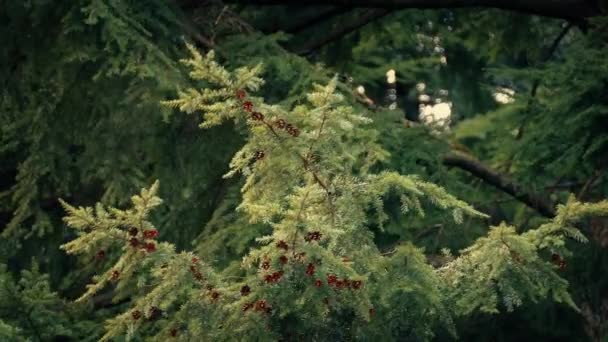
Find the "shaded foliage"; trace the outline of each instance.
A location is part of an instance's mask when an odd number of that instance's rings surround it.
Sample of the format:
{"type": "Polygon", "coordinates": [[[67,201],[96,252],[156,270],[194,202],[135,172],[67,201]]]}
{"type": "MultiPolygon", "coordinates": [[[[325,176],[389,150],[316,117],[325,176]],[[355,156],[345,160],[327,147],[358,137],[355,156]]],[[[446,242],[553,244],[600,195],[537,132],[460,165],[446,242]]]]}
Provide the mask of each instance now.
{"type": "MultiPolygon", "coordinates": [[[[377,185],[372,196],[344,211],[365,234],[365,244],[387,256],[361,258],[354,270],[365,282],[365,296],[323,313],[317,300],[304,301],[272,324],[276,336],[294,330],[311,338],[343,340],[370,337],[382,339],[447,339],[455,331],[464,340],[543,338],[578,340],[605,338],[607,317],[602,317],[607,285],[601,270],[607,259],[608,236],[605,219],[587,217],[576,224],[591,242],[584,245],[565,243],[562,234],[583,238],[563,222],[564,211],[588,212],[569,199],[571,192],[584,202],[597,202],[607,197],[605,174],[607,156],[606,119],[606,19],[590,19],[585,32],[565,21],[495,10],[397,10],[300,57],[293,52],[366,15],[368,9],[229,6],[210,2],[39,1],[4,1],[0,13],[3,48],[0,52],[0,210],[2,279],[0,333],[2,340],[97,339],[103,334],[103,321],[114,316],[109,332],[122,333],[135,309],[146,319],[154,317],[146,288],[130,287],[158,280],[163,300],[161,319],[141,321],[139,333],[164,339],[173,334],[221,339],[220,322],[239,322],[240,308],[222,296],[225,311],[201,307],[192,296],[213,294],[184,280],[194,251],[225,293],[237,293],[240,285],[223,277],[256,277],[256,272],[241,269],[242,257],[261,248],[257,238],[276,234],[276,216],[285,214],[283,197],[301,184],[295,158],[268,152],[281,147],[242,121],[226,122],[203,131],[198,126],[212,123],[199,115],[200,106],[187,116],[159,105],[180,90],[209,88],[210,82],[192,79],[178,60],[185,57],[184,41],[195,42],[204,50],[214,47],[219,63],[229,70],[263,64],[261,76],[266,82],[253,99],[268,117],[292,116],[306,138],[318,124],[311,115],[320,104],[305,104],[313,83],[328,84],[337,72],[336,93],[344,94],[341,106],[365,118],[366,124],[346,134],[347,121],[335,126],[345,140],[328,140],[320,146],[322,176],[335,177],[340,166],[377,185]],[[116,290],[115,283],[91,297],[90,304],[72,304],[95,274],[111,280],[112,265],[124,255],[121,244],[93,245],[79,257],[66,256],[58,247],[79,237],[60,220],[65,214],[57,199],[88,207],[100,200],[104,208],[128,206],[131,194],[156,180],[165,203],[150,213],[149,224],[160,232],[158,250],[133,277],[116,290]],[[565,204],[552,222],[512,198],[464,172],[444,166],[441,156],[453,149],[466,152],[557,205],[565,204]],[[419,205],[417,196],[403,198],[397,190],[411,189],[409,181],[425,183],[419,190],[443,197],[440,186],[491,217],[474,220],[437,206],[419,205]],[[280,168],[266,168],[268,182],[224,177],[231,157],[238,151],[246,157],[233,159],[232,171],[251,172],[247,157],[262,148],[267,162],[280,168]],[[419,106],[437,102],[451,103],[452,125],[448,131],[410,122],[419,120],[419,106]],[[397,70],[397,110],[387,109],[385,71],[397,70]],[[565,227],[549,245],[540,246],[533,234],[551,227],[565,227]],[[352,95],[359,84],[380,108],[366,108],[352,95]],[[511,104],[499,104],[492,96],[503,87],[514,91],[511,104]],[[356,150],[362,141],[372,142],[376,162],[359,158],[372,145],[356,150]],[[375,318],[362,325],[364,304],[374,303],[375,318]],[[548,262],[553,252],[568,262],[564,271],[548,262]],[[543,297],[555,297],[581,309],[580,314],[543,297]],[[444,289],[442,276],[467,286],[444,289]],[[514,308],[513,313],[479,314],[479,308],[489,311],[514,308]],[[324,318],[301,323],[312,311],[324,318]],[[162,276],[161,268],[166,261],[173,277],[162,276]],[[258,201],[273,202],[269,208],[251,206],[258,201]],[[167,300],[163,295],[171,288],[181,288],[167,300]],[[252,186],[263,186],[260,192],[240,192],[252,186]],[[319,14],[326,14],[311,25],[304,24],[319,14]],[[210,318],[206,321],[189,317],[195,313],[210,318]],[[424,215],[402,215],[423,209],[424,215]]],[[[239,328],[268,338],[265,327],[254,320],[239,328]]],[[[295,291],[265,293],[287,304],[295,291]]],[[[216,102],[208,103],[225,115],[237,116],[216,102]]],[[[353,187],[344,187],[342,196],[354,196],[353,187]]],[[[284,146],[291,150],[302,147],[295,143],[284,146]]],[[[322,198],[319,184],[312,192],[322,198]]]]}

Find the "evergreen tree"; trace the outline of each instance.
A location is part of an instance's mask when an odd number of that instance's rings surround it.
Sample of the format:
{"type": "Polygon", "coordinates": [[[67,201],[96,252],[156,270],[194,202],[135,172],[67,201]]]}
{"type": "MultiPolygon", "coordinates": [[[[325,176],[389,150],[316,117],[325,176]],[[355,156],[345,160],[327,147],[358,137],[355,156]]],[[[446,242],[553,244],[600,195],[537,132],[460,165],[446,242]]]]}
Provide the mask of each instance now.
{"type": "Polygon", "coordinates": [[[108,322],[104,340],[123,334],[132,337],[139,333],[161,339],[174,336],[189,340],[225,340],[249,338],[256,340],[295,338],[328,339],[367,339],[375,336],[385,339],[431,339],[436,324],[442,324],[451,331],[453,316],[467,315],[476,310],[496,312],[501,308],[512,310],[523,302],[549,296],[578,310],[567,291],[567,283],[555,272],[565,267],[564,257],[569,253],[564,244],[567,236],[583,242],[587,239],[572,225],[589,215],[608,215],[608,202],[582,204],[572,198],[551,222],[522,234],[505,225],[493,227],[487,237],[478,240],[454,258],[446,251],[446,262],[436,270],[428,265],[421,250],[406,243],[385,255],[375,246],[366,213],[372,207],[381,226],[386,219],[382,198],[390,194],[399,195],[403,213],[413,211],[424,216],[422,198],[445,210],[451,210],[455,222],[462,223],[463,215],[484,216],[438,187],[413,176],[406,176],[391,172],[371,173],[370,168],[388,155],[375,141],[376,132],[368,126],[370,119],[355,113],[336,90],[335,78],[325,86],[318,85],[307,97],[309,104],[300,104],[290,111],[249,94],[261,87],[260,66],[239,68],[231,73],[215,62],[213,51],[203,56],[190,46],[193,57],[183,62],[191,68],[191,77],[210,86],[201,89],[191,88],[180,93],[180,99],[164,102],[187,112],[201,111],[205,117],[201,127],[208,128],[231,119],[246,134],[246,143],[233,157],[227,177],[242,174],[246,179],[241,191],[243,200],[238,207],[251,222],[269,225],[272,233],[256,239],[263,246],[253,249],[243,257],[242,270],[219,273],[207,262],[188,252],[177,253],[171,244],[155,241],[159,231],[146,219],[151,209],[162,203],[157,196],[158,182],[132,198],[132,209],[74,207],[64,202],[68,215],[65,222],[80,232],[78,238],[62,246],[70,254],[93,254],[109,248],[121,248],[122,254],[114,264],[100,275],[79,300],[89,299],[109,283],[115,283],[115,300],[129,296],[134,297],[130,309],[108,322]]]}
{"type": "Polygon", "coordinates": [[[245,339],[318,339],[447,340],[456,335],[465,340],[604,340],[608,325],[608,280],[601,271],[608,260],[608,226],[605,219],[606,177],[606,34],[606,8],[602,1],[572,1],[565,5],[543,0],[523,4],[478,2],[485,9],[455,9],[469,2],[363,0],[334,7],[318,2],[233,1],[220,2],[174,1],[125,2],[116,0],[36,1],[0,1],[1,38],[0,65],[0,265],[0,340],[97,340],[102,337],[142,339],[230,339],[238,333],[245,339]],[[450,126],[429,126],[418,116],[437,105],[450,107],[450,126]],[[184,66],[175,62],[185,54],[183,40],[198,44],[184,66]],[[242,305],[264,299],[270,314],[253,306],[244,314],[242,305]],[[151,185],[157,178],[162,186],[155,185],[128,201],[134,190],[151,185]],[[92,209],[62,208],[57,198],[92,209]],[[397,83],[387,85],[385,73],[394,69],[397,83]],[[195,51],[214,50],[219,64],[210,56],[195,51]],[[198,115],[179,115],[172,106],[198,115]]]}

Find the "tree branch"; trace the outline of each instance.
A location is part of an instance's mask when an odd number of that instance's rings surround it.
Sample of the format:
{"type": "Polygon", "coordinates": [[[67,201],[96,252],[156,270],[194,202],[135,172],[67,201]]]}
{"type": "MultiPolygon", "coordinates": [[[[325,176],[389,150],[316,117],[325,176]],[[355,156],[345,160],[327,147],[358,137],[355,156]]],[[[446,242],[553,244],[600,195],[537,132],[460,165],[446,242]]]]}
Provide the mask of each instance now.
{"type": "Polygon", "coordinates": [[[334,31],[328,33],[321,36],[316,37],[316,39],[307,42],[295,52],[301,55],[305,55],[323,46],[335,41],[348,34],[355,31],[369,23],[382,17],[390,13],[390,11],[386,9],[373,9],[360,16],[354,21],[346,23],[340,26],[334,31]]]}
{"type": "Polygon", "coordinates": [[[485,182],[507,193],[536,211],[546,217],[551,218],[555,216],[555,209],[550,201],[540,196],[530,192],[526,192],[523,188],[511,180],[507,177],[488,167],[472,156],[460,151],[453,151],[446,154],[443,158],[443,164],[450,167],[458,167],[481,179],[485,182]]]}
{"type": "MultiPolygon", "coordinates": [[[[553,41],[551,45],[548,49],[546,53],[543,57],[541,61],[542,63],[549,61],[559,46],[559,45],[563,39],[567,34],[573,26],[570,22],[568,25],[564,26],[558,35],[553,41]]],[[[535,97],[538,87],[540,84],[540,79],[536,79],[533,84],[531,91],[531,97],[535,97]]]]}
{"type": "Polygon", "coordinates": [[[304,30],[315,25],[328,20],[335,16],[341,15],[353,9],[349,7],[331,7],[324,10],[314,11],[316,12],[314,16],[310,16],[300,21],[293,23],[286,27],[274,27],[267,29],[262,30],[266,33],[271,33],[279,31],[283,31],[287,33],[296,33],[300,31],[304,30]]]}
{"type": "Polygon", "coordinates": [[[583,20],[590,17],[602,15],[602,11],[598,5],[585,0],[563,0],[559,1],[555,0],[335,0],[331,1],[323,0],[223,0],[228,3],[236,3],[252,5],[292,5],[296,6],[327,5],[368,8],[377,8],[389,10],[393,10],[413,8],[424,9],[451,8],[463,8],[480,7],[501,9],[543,16],[578,21],[583,20]]]}
{"type": "MultiPolygon", "coordinates": [[[[505,175],[503,175],[487,166],[473,156],[464,152],[456,150],[452,150],[442,157],[442,163],[448,167],[456,167],[468,172],[474,176],[502,191],[510,195],[515,199],[525,204],[536,211],[544,217],[553,218],[556,214],[553,203],[549,200],[530,192],[526,192],[522,187],[511,180],[505,175]]],[[[405,127],[419,126],[418,123],[403,119],[405,127]]],[[[373,108],[368,105],[368,108],[374,110],[378,108],[373,108]]],[[[573,186],[572,183],[567,186],[573,186]]]]}

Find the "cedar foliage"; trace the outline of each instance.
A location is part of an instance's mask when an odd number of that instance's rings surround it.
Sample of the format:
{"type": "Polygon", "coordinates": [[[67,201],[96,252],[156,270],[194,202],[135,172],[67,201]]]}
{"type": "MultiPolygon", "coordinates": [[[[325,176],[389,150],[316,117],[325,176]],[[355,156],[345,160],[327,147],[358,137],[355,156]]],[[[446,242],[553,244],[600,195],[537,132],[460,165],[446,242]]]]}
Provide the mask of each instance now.
{"type": "MultiPolygon", "coordinates": [[[[183,56],[182,36],[192,34],[192,18],[202,34],[215,37],[217,54],[230,71],[263,63],[264,85],[253,98],[263,109],[276,105],[280,115],[295,115],[307,129],[297,139],[286,139],[291,150],[319,125],[299,117],[297,106],[314,110],[303,96],[315,83],[328,84],[336,70],[341,74],[335,86],[345,96],[342,105],[369,122],[352,127],[359,135],[347,139],[368,139],[374,145],[376,162],[362,158],[370,147],[353,140],[342,151],[358,151],[345,160],[351,171],[331,162],[334,145],[323,145],[330,159],[318,159],[319,172],[336,182],[337,175],[351,174],[349,181],[378,181],[378,188],[370,190],[365,212],[347,218],[365,223],[352,228],[383,256],[346,264],[342,270],[355,270],[364,283],[355,302],[331,302],[331,314],[319,312],[318,299],[283,317],[273,311],[270,332],[256,321],[242,327],[264,339],[294,331],[316,339],[378,338],[383,339],[447,339],[445,328],[467,340],[551,338],[582,340],[583,326],[590,338],[601,341],[606,324],[601,317],[607,279],[600,271],[607,260],[607,235],[601,219],[570,216],[603,213],[602,203],[583,205],[568,200],[570,192],[585,200],[598,201],[608,194],[602,171],[606,160],[605,118],[605,19],[591,20],[586,32],[571,28],[545,63],[546,51],[563,27],[562,21],[492,10],[397,11],[303,58],[287,50],[308,39],[319,37],[365,10],[355,10],[289,35],[251,32],[265,25],[295,22],[318,9],[231,7],[204,2],[200,10],[184,9],[166,1],[124,2],[115,0],[56,2],[38,0],[1,2],[0,92],[0,263],[8,265],[0,273],[0,336],[2,340],[95,340],[109,332],[162,339],[175,333],[228,338],[231,332],[214,330],[240,309],[223,295],[238,293],[242,282],[260,281],[256,268],[242,269],[242,257],[272,247],[276,226],[290,204],[269,191],[275,181],[285,185],[278,192],[291,193],[312,175],[291,169],[298,156],[274,150],[260,162],[247,163],[245,153],[239,174],[224,180],[230,157],[241,148],[277,148],[277,144],[249,125],[246,113],[236,112],[224,124],[202,131],[195,128],[203,121],[199,115],[177,115],[157,104],[174,96],[174,88],[217,89],[214,84],[189,80],[186,71],[174,61],[183,56]],[[111,280],[115,264],[134,249],[85,228],[81,233],[65,227],[57,197],[78,205],[91,205],[100,199],[110,231],[117,222],[113,208],[128,208],[131,193],[151,183],[159,178],[164,201],[142,224],[160,231],[154,253],[137,255],[121,264],[135,273],[111,280]],[[454,134],[432,136],[425,127],[401,127],[402,111],[365,112],[350,98],[351,87],[361,82],[376,100],[384,93],[383,73],[387,67],[397,69],[399,106],[411,120],[417,112],[415,82],[425,81],[428,94],[453,103],[454,134]],[[566,203],[562,220],[551,225],[530,210],[462,172],[448,169],[441,164],[441,155],[453,146],[467,149],[490,165],[512,176],[532,191],[545,193],[556,203],[566,203]],[[398,195],[401,174],[437,193],[436,183],[492,217],[488,221],[465,216],[463,227],[454,222],[453,211],[398,195]],[[203,308],[194,295],[213,295],[180,271],[191,264],[190,249],[205,263],[198,272],[216,280],[223,304],[203,308]],[[166,311],[153,310],[144,300],[149,290],[172,282],[155,271],[169,267],[183,280],[176,300],[167,288],[157,290],[166,311]],[[251,191],[247,209],[239,190],[247,179],[274,204],[270,220],[251,191]],[[99,241],[84,248],[78,258],[68,257],[58,247],[88,234],[99,241]],[[490,96],[496,84],[516,89],[514,104],[496,105],[490,96]],[[107,286],[87,301],[74,303],[94,275],[107,286]],[[259,171],[271,174],[278,169],[295,176],[294,180],[278,177],[260,189],[259,171]],[[365,312],[355,313],[362,297],[375,307],[375,317],[362,326],[365,312]],[[588,245],[565,243],[562,233],[580,240],[576,225],[592,240],[588,245]],[[570,302],[564,279],[581,314],[542,298],[570,302]],[[567,269],[554,272],[561,262],[547,263],[553,253],[567,261],[567,269]],[[121,314],[141,309],[140,321],[121,314]],[[321,319],[309,321],[308,307],[321,319]],[[443,48],[448,65],[438,63],[443,48]],[[212,319],[192,319],[191,314],[202,314],[212,319]],[[252,209],[261,222],[250,223],[252,209]],[[507,314],[483,314],[478,312],[511,311],[507,314]],[[345,72],[355,80],[343,83],[345,72]],[[528,95],[539,79],[535,96],[528,95]],[[106,331],[102,322],[113,317],[106,331]],[[485,238],[488,224],[496,225],[485,238]],[[483,265],[482,272],[468,263],[483,265]],[[193,304],[180,312],[182,303],[193,304]]],[[[332,231],[323,237],[344,240],[344,232],[332,231]]],[[[294,293],[281,287],[287,278],[283,275],[276,296],[294,293]]],[[[127,210],[119,220],[133,223],[132,211],[127,210]]],[[[332,249],[326,256],[342,265],[332,249]]],[[[240,315],[231,321],[242,326],[240,315]]]]}
{"type": "Polygon", "coordinates": [[[387,155],[374,141],[374,130],[365,126],[372,120],[354,112],[352,107],[343,104],[334,79],[324,86],[317,85],[307,97],[308,102],[287,110],[250,95],[261,86],[260,65],[230,72],[215,62],[213,52],[203,56],[190,46],[192,58],[182,61],[191,68],[190,77],[206,82],[207,88],[182,90],[179,98],[164,103],[187,112],[202,111],[205,120],[200,127],[207,128],[230,119],[241,129],[246,130],[246,144],[233,156],[227,178],[241,173],[246,179],[242,189],[242,201],[238,208],[253,222],[272,226],[271,234],[256,238],[261,245],[244,256],[238,281],[215,270],[205,261],[188,252],[177,252],[171,244],[155,241],[156,229],[147,218],[149,211],[162,202],[157,196],[158,182],[132,198],[132,209],[122,210],[98,205],[94,208],[74,207],[62,201],[68,213],[65,222],[79,231],[79,237],[61,247],[71,254],[94,253],[112,243],[123,247],[120,258],[94,281],[80,300],[90,298],[111,282],[115,283],[115,298],[135,297],[128,310],[108,321],[103,341],[124,334],[131,338],[140,334],[161,340],[175,334],[185,340],[275,339],[307,336],[313,339],[367,339],[373,336],[397,340],[406,336],[419,340],[431,339],[435,324],[441,324],[453,331],[452,317],[469,314],[476,310],[496,312],[500,309],[512,310],[523,302],[549,296],[578,310],[567,291],[567,282],[556,273],[557,266],[545,259],[547,253],[568,254],[564,239],[571,237],[583,242],[586,238],[572,225],[589,215],[608,215],[608,201],[584,205],[572,198],[551,222],[522,234],[505,225],[493,227],[487,237],[481,238],[436,270],[428,265],[421,250],[407,243],[386,256],[376,248],[366,224],[366,209],[372,207],[383,222],[382,197],[391,191],[400,195],[404,214],[412,210],[424,216],[421,198],[452,212],[456,222],[462,222],[463,215],[484,216],[441,188],[418,178],[387,171],[379,174],[369,173],[370,166],[387,155]],[[160,321],[147,328],[145,321],[156,321],[160,321]]]}

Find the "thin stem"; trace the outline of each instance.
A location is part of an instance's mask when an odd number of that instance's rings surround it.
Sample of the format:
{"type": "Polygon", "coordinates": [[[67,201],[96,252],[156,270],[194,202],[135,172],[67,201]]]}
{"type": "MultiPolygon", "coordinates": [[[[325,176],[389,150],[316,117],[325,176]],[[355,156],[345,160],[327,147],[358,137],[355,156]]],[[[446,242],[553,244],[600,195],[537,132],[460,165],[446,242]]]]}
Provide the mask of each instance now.
{"type": "MultiPolygon", "coordinates": [[[[315,181],[330,195],[331,193],[328,186],[320,178],[316,172],[309,167],[309,160],[304,156],[296,151],[297,156],[301,159],[304,165],[304,169],[312,174],[315,181]]],[[[276,131],[272,125],[268,122],[262,118],[262,122],[279,142],[283,142],[284,140],[276,131]]],[[[280,146],[285,147],[281,143],[280,146]]]]}
{"type": "Polygon", "coordinates": [[[310,193],[310,187],[306,192],[304,197],[302,200],[298,213],[296,217],[296,225],[294,235],[293,237],[291,247],[292,245],[292,258],[295,258],[296,254],[295,253],[296,249],[295,246],[296,244],[299,231],[297,224],[301,220],[301,216],[305,206],[305,204],[307,200],[310,193]]]}

